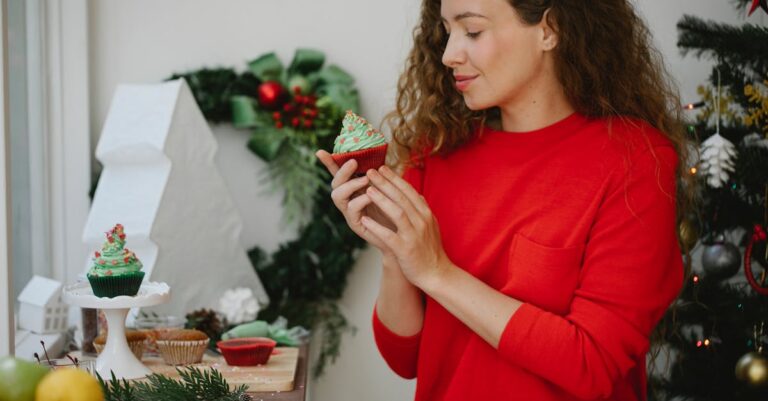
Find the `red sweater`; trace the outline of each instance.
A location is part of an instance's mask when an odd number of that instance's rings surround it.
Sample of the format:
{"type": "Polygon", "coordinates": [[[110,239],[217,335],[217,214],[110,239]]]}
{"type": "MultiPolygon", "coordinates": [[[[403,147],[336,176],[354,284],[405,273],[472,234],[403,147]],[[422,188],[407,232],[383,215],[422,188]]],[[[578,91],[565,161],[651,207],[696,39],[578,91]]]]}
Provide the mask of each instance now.
{"type": "Polygon", "coordinates": [[[388,330],[374,313],[373,324],[377,346],[390,367],[401,377],[417,378],[416,401],[519,400],[534,401],[561,400],[646,400],[646,358],[650,334],[683,285],[682,261],[676,237],[675,214],[675,175],[677,155],[670,141],[649,125],[629,120],[590,120],[575,114],[551,126],[527,133],[510,133],[488,129],[448,157],[430,156],[422,168],[406,170],[404,178],[425,197],[440,226],[444,248],[453,263],[499,291],[524,303],[509,320],[496,350],[432,299],[427,296],[423,331],[412,337],[401,337],[388,330]]]}

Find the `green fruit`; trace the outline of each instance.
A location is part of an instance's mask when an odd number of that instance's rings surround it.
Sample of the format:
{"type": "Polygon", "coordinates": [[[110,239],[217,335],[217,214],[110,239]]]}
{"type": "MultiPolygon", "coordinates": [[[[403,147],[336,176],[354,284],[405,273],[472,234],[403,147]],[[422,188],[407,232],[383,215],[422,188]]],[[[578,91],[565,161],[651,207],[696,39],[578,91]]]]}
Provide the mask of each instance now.
{"type": "Polygon", "coordinates": [[[13,357],[8,356],[0,358],[0,401],[34,401],[36,386],[49,371],[48,369],[35,363],[13,357]]]}

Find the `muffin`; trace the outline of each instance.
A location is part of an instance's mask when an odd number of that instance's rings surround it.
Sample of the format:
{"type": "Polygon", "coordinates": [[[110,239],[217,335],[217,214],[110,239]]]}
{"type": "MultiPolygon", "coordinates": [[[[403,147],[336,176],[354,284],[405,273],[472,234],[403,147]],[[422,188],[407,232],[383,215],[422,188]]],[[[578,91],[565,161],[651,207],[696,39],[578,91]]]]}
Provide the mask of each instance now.
{"type": "Polygon", "coordinates": [[[160,354],[167,365],[181,365],[192,364],[201,362],[203,355],[209,344],[209,338],[203,331],[188,329],[179,329],[160,333],[156,341],[160,354]]]}
{"type": "Polygon", "coordinates": [[[336,164],[340,166],[350,159],[355,159],[357,162],[356,174],[363,174],[370,169],[376,169],[384,164],[388,146],[385,138],[383,134],[372,126],[367,120],[351,111],[348,111],[342,123],[342,128],[334,143],[334,147],[332,156],[336,164]]]}
{"type": "MultiPolygon", "coordinates": [[[[137,359],[141,360],[146,346],[147,335],[142,332],[134,330],[127,330],[125,333],[127,342],[129,347],[137,359]]],[[[106,335],[102,334],[95,338],[93,342],[93,345],[99,355],[104,348],[106,343],[106,335]]]]}
{"type": "Polygon", "coordinates": [[[122,295],[135,296],[138,292],[145,272],[141,271],[142,264],[133,252],[125,248],[126,237],[122,224],[117,224],[114,228],[106,233],[106,239],[100,251],[94,252],[93,264],[87,275],[95,296],[111,298],[122,295]]]}

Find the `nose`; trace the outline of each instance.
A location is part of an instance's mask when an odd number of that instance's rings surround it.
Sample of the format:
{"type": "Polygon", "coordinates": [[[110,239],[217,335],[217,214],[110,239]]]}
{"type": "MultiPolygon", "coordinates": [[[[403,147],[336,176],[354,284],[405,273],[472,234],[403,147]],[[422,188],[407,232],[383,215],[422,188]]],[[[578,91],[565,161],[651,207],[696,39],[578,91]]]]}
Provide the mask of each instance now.
{"type": "Polygon", "coordinates": [[[459,38],[455,35],[449,35],[449,37],[441,60],[444,65],[451,68],[454,68],[462,64],[466,61],[466,54],[464,50],[461,45],[459,38]]]}

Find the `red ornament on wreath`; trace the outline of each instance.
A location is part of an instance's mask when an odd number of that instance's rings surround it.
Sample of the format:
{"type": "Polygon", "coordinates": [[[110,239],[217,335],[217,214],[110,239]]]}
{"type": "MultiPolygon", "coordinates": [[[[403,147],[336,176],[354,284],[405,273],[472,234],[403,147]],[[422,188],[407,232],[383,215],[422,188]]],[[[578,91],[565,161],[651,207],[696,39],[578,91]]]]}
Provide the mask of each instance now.
{"type": "Polygon", "coordinates": [[[753,0],[752,3],[748,12],[748,16],[751,16],[758,7],[763,9],[767,14],[768,12],[768,0],[753,0]]]}
{"type": "Polygon", "coordinates": [[[258,90],[258,96],[259,104],[263,107],[270,110],[277,109],[282,106],[281,102],[284,98],[286,92],[282,85],[276,81],[268,81],[259,85],[258,90]]]}
{"type": "Polygon", "coordinates": [[[760,294],[768,296],[768,287],[761,287],[762,283],[758,283],[753,274],[751,266],[751,258],[753,249],[756,243],[765,242],[768,238],[765,230],[760,224],[755,224],[753,231],[753,234],[745,250],[745,258],[744,262],[746,278],[752,288],[760,294]]]}

